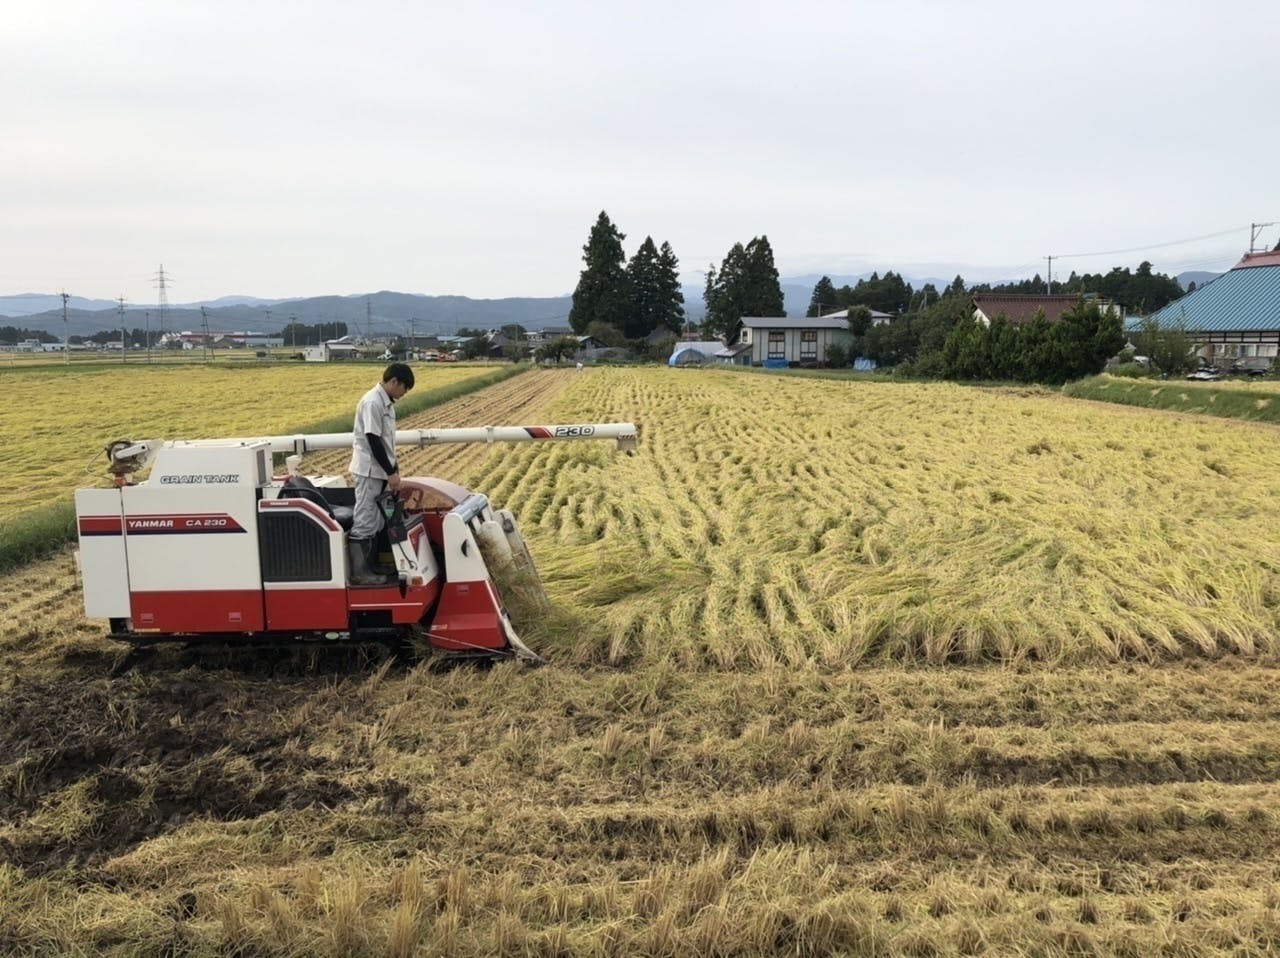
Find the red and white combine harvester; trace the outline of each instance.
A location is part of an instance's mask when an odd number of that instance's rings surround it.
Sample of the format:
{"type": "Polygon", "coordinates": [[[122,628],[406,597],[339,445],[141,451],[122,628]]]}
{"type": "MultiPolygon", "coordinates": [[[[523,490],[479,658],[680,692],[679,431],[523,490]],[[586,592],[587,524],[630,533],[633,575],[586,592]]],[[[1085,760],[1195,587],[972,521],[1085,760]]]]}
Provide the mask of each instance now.
{"type": "MultiPolygon", "coordinates": [[[[420,635],[436,650],[453,655],[541,661],[517,636],[490,568],[532,587],[545,603],[530,554],[509,510],[493,509],[485,496],[439,478],[403,477],[397,497],[387,498],[389,521],[378,551],[390,557],[383,585],[348,584],[346,536],[355,494],[342,477],[298,474],[305,452],[351,447],[350,433],[213,440],[120,440],[107,447],[114,487],[79,489],[75,495],[85,610],[88,617],[109,619],[111,637],[142,645],[171,640],[268,641],[313,639],[397,642],[420,635]],[[287,473],[274,473],[275,454],[284,454],[287,473]],[[132,476],[150,466],[146,480],[134,483],[132,476]]],[[[455,443],[614,439],[621,450],[635,449],[635,426],[629,423],[397,431],[398,447],[455,443]]]]}

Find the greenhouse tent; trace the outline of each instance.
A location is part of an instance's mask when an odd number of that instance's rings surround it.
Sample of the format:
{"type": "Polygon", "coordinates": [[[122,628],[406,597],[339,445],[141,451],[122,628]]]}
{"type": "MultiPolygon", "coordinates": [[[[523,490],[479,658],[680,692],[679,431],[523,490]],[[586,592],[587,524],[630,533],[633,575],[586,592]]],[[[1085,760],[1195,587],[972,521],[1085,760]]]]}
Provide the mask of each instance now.
{"type": "Polygon", "coordinates": [[[715,354],[724,348],[724,344],[718,341],[712,342],[685,342],[677,343],[667,363],[671,366],[701,365],[713,362],[715,354]]]}

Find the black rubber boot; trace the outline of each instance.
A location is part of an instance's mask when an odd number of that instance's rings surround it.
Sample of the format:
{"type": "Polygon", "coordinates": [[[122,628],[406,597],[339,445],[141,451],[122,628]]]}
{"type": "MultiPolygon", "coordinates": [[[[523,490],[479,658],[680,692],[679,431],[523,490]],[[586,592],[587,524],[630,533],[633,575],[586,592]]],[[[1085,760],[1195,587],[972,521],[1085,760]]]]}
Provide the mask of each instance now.
{"type": "Polygon", "coordinates": [[[348,580],[353,585],[386,585],[386,578],[375,573],[369,568],[369,552],[372,544],[371,540],[350,538],[348,542],[349,573],[348,580]]]}

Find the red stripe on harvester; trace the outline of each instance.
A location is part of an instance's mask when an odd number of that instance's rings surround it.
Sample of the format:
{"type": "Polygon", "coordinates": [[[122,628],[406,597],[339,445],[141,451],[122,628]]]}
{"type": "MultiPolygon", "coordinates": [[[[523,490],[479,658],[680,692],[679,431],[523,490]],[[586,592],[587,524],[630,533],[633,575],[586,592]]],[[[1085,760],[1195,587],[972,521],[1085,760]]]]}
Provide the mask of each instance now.
{"type": "Polygon", "coordinates": [[[532,438],[541,439],[548,439],[553,438],[550,431],[542,427],[524,427],[526,431],[532,438]]]}
{"type": "Polygon", "coordinates": [[[78,531],[81,536],[122,535],[121,516],[83,516],[78,519],[78,531]]]}

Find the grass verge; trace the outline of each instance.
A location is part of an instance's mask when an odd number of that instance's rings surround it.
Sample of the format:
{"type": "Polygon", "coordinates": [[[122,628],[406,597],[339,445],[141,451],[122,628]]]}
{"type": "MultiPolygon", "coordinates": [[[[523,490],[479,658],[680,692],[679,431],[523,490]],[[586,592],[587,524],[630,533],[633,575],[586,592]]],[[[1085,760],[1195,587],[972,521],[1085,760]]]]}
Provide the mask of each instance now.
{"type": "Polygon", "coordinates": [[[1063,394],[1070,397],[1158,409],[1280,424],[1280,396],[1273,392],[1235,388],[1217,388],[1207,385],[1191,385],[1176,381],[1133,380],[1102,375],[1069,383],[1063,387],[1063,394]]]}
{"type": "MultiPolygon", "coordinates": [[[[76,537],[74,501],[69,497],[20,513],[0,527],[0,573],[54,553],[76,537]]],[[[397,404],[399,416],[406,417],[500,382],[533,368],[523,363],[494,368],[492,373],[407,396],[397,404]]],[[[287,431],[301,433],[318,433],[348,431],[352,428],[353,416],[347,415],[310,423],[287,431]]]]}

